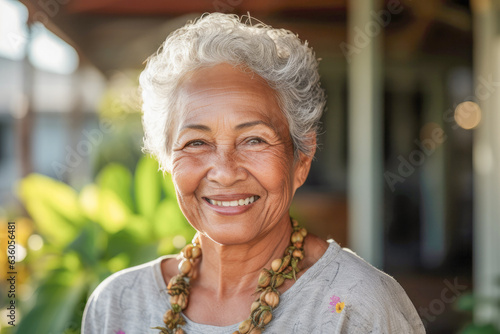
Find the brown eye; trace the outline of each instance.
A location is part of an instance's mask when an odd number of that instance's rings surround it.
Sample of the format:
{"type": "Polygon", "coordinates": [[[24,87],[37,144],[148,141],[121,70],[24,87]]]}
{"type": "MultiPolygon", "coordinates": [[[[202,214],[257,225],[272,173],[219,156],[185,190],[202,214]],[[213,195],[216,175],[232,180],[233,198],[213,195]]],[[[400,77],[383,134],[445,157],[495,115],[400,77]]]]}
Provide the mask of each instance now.
{"type": "Polygon", "coordinates": [[[247,143],[251,145],[256,145],[266,142],[262,139],[257,137],[253,137],[253,138],[248,139],[247,143]]]}
{"type": "Polygon", "coordinates": [[[195,147],[205,145],[205,143],[203,141],[199,140],[195,140],[188,142],[186,145],[186,147],[195,147]]]}

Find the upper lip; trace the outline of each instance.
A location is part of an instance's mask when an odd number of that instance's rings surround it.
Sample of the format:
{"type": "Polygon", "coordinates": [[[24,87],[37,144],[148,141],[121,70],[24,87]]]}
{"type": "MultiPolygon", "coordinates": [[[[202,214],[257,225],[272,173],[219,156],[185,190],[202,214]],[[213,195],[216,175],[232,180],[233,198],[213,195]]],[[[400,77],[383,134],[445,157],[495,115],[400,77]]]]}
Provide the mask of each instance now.
{"type": "Polygon", "coordinates": [[[253,196],[259,197],[258,195],[252,194],[221,194],[217,195],[212,195],[204,196],[202,197],[217,201],[231,201],[243,199],[253,196]]]}

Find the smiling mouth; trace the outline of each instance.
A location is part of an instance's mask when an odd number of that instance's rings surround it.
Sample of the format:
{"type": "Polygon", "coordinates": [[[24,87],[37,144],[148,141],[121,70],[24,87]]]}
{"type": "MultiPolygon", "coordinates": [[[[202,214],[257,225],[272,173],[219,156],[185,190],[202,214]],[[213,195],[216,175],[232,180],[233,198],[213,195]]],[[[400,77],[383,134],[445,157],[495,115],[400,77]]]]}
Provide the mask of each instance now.
{"type": "Polygon", "coordinates": [[[260,198],[259,196],[253,195],[255,196],[251,196],[244,199],[235,200],[231,201],[222,201],[214,200],[205,197],[204,199],[209,203],[216,206],[227,207],[232,207],[243,206],[248,205],[254,202],[260,198]]]}

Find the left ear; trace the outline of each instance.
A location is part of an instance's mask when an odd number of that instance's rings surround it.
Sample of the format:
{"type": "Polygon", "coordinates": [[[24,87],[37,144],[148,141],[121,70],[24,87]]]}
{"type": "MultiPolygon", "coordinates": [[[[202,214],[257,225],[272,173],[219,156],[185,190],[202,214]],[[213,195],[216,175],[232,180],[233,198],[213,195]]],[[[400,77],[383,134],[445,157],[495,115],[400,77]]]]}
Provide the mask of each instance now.
{"type": "Polygon", "coordinates": [[[303,152],[299,152],[299,160],[295,162],[294,181],[294,191],[296,191],[299,187],[303,185],[306,180],[310,170],[311,165],[316,149],[316,133],[312,133],[308,135],[308,144],[312,149],[309,155],[304,154],[303,152]]]}

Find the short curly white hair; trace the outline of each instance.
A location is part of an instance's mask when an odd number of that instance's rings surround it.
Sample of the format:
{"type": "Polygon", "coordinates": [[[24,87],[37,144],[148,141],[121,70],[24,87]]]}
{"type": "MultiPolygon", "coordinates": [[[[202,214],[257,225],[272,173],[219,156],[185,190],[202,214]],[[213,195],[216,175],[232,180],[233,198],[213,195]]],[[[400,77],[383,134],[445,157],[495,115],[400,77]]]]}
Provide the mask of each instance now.
{"type": "Polygon", "coordinates": [[[254,25],[233,14],[212,13],[205,14],[170,34],[157,52],[148,59],[147,64],[140,76],[140,85],[142,90],[144,139],[143,151],[156,157],[163,171],[168,170],[171,150],[171,129],[176,111],[178,90],[185,75],[201,68],[226,63],[247,68],[266,80],[270,87],[275,90],[278,102],[288,122],[290,134],[294,145],[294,154],[297,159],[300,151],[309,156],[314,155],[315,143],[310,136],[316,136],[319,129],[320,120],[326,101],[325,93],[321,87],[317,60],[313,51],[306,42],[302,43],[298,36],[285,29],[276,29],[261,23],[254,25]]]}

